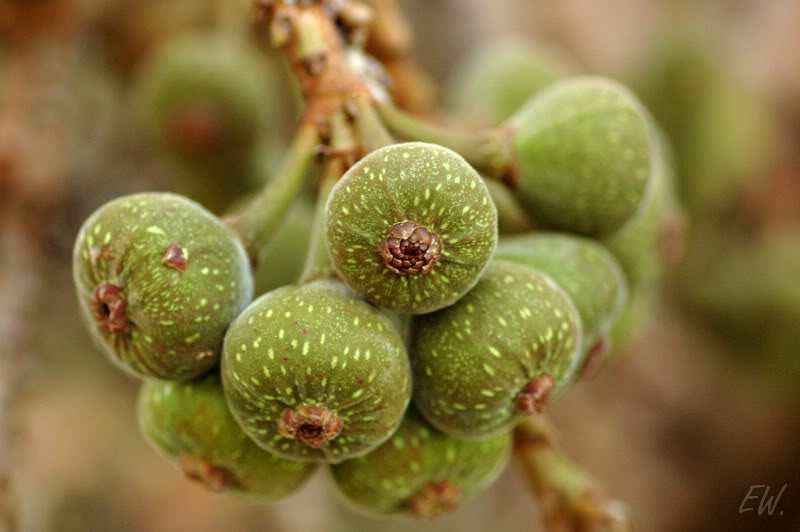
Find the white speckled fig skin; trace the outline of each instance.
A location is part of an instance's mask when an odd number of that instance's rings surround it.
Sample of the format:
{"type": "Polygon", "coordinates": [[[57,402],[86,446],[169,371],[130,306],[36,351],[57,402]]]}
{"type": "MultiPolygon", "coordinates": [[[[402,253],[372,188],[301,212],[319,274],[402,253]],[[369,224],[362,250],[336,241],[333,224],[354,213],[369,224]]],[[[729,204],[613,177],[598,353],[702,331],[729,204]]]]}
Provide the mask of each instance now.
{"type": "Polygon", "coordinates": [[[133,375],[169,380],[182,380],[199,376],[218,364],[225,332],[232,321],[251,300],[253,285],[249,261],[240,242],[221,221],[197,203],[177,195],[162,193],[145,193],[122,197],[105,204],[86,220],[76,240],[73,257],[73,273],[79,303],[86,323],[94,338],[111,359],[133,375]],[[97,290],[104,284],[119,293],[114,296],[124,307],[115,328],[98,320],[97,290]]]}
{"type": "Polygon", "coordinates": [[[581,316],[584,335],[584,350],[592,348],[594,342],[604,337],[621,313],[628,296],[627,283],[623,270],[612,254],[599,243],[590,239],[559,233],[534,233],[501,239],[496,255],[498,259],[530,266],[549,276],[570,296],[581,316]]]}
{"type": "Polygon", "coordinates": [[[206,377],[182,383],[149,380],[144,383],[140,391],[137,415],[141,430],[153,447],[177,463],[189,477],[204,483],[209,489],[253,496],[263,500],[276,500],[297,490],[314,473],[315,465],[280,458],[260,448],[243,433],[229,412],[219,375],[215,372],[206,377]]]}
{"type": "Polygon", "coordinates": [[[372,152],[351,168],[337,184],[330,196],[326,210],[326,234],[333,264],[342,279],[364,298],[381,307],[394,311],[415,314],[429,313],[453,304],[474,286],[494,253],[497,239],[497,212],[486,187],[477,173],[461,156],[443,147],[421,143],[405,143],[386,147],[372,152]],[[401,275],[389,268],[383,258],[382,246],[394,225],[407,222],[419,225],[440,239],[441,248],[429,272],[401,275]]]}
{"type": "Polygon", "coordinates": [[[568,385],[581,361],[582,328],[578,311],[567,294],[549,277],[527,266],[495,260],[476,287],[454,305],[437,313],[414,317],[410,345],[414,377],[414,405],[433,426],[451,436],[462,438],[484,437],[508,429],[526,413],[519,410],[519,400],[528,385],[545,378],[550,380],[553,393],[558,394],[568,385]]]}
{"type": "Polygon", "coordinates": [[[358,509],[375,514],[406,513],[429,518],[448,511],[453,511],[466,499],[478,493],[498,477],[508,462],[511,448],[511,433],[506,431],[492,437],[476,440],[453,439],[431,427],[413,408],[409,408],[401,425],[391,439],[367,455],[333,466],[331,470],[337,486],[346,499],[358,509]],[[430,487],[440,488],[446,500],[431,500],[430,487]],[[430,500],[419,500],[426,497],[430,500]]]}
{"type": "Polygon", "coordinates": [[[402,339],[387,317],[357,296],[340,282],[324,280],[301,286],[285,287],[269,293],[256,301],[233,323],[226,338],[222,364],[223,383],[231,410],[245,432],[261,446],[277,455],[297,460],[336,462],[366,453],[390,437],[399,424],[410,401],[411,389],[410,365],[402,339]],[[309,445],[282,433],[281,424],[287,411],[296,413],[308,407],[322,409],[340,424],[323,445],[309,445]]]}

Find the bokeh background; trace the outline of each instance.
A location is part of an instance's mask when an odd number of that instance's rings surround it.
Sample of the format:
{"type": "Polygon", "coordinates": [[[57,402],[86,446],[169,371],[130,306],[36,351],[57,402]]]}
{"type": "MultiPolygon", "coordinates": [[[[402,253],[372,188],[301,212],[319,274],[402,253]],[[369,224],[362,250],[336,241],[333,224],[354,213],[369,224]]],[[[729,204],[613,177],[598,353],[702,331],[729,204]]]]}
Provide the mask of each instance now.
{"type": "MultiPolygon", "coordinates": [[[[638,531],[800,531],[800,51],[800,3],[796,0],[404,0],[400,3],[415,27],[415,57],[438,86],[444,87],[460,61],[488,44],[513,35],[560,51],[577,71],[612,76],[636,88],[672,138],[689,220],[681,259],[642,308],[640,332],[623,357],[592,380],[579,386],[553,408],[565,448],[615,495],[628,503],[638,531]],[[751,485],[768,485],[777,490],[787,485],[774,516],[738,512],[751,485]]],[[[208,493],[193,484],[147,446],[138,432],[134,415],[137,383],[118,372],[95,350],[81,324],[71,282],[70,250],[80,222],[103,201],[134,190],[174,190],[200,197],[218,211],[227,207],[214,187],[192,188],[144,141],[128,99],[141,68],[164,43],[185,32],[219,30],[218,3],[207,0],[0,0],[0,515],[0,526],[14,511],[20,530],[36,532],[399,531],[538,531],[538,508],[513,466],[488,492],[453,515],[425,524],[402,519],[376,520],[353,513],[342,505],[321,471],[302,491],[284,501],[269,506],[208,493]],[[17,495],[7,494],[9,472],[17,495]]],[[[291,116],[275,119],[273,148],[280,159],[280,140],[290,133],[291,116]]],[[[446,105],[447,89],[437,94],[446,105]]]]}

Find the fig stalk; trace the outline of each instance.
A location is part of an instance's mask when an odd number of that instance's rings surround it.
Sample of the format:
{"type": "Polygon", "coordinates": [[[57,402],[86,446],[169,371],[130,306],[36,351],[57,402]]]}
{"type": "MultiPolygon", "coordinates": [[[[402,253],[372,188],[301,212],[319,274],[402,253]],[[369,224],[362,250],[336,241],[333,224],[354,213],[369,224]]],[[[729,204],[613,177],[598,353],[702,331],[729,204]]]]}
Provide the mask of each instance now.
{"type": "Polygon", "coordinates": [[[301,188],[310,166],[318,153],[319,135],[317,129],[313,124],[305,122],[300,128],[277,174],[269,181],[258,195],[240,213],[227,217],[226,222],[239,235],[252,262],[257,263],[259,253],[270,241],[301,188]]]}
{"type": "Polygon", "coordinates": [[[512,186],[516,183],[516,169],[511,140],[511,129],[504,126],[482,129],[472,132],[431,123],[404,111],[388,101],[377,101],[375,107],[380,117],[389,129],[406,140],[437,144],[448,148],[458,153],[467,160],[470,164],[489,178],[496,179],[512,186]]]}
{"type": "Polygon", "coordinates": [[[612,532],[625,532],[631,529],[626,510],[621,502],[607,498],[598,487],[597,481],[557,447],[555,430],[544,416],[533,416],[526,419],[514,432],[514,455],[521,468],[531,489],[540,501],[546,524],[552,529],[593,530],[612,532]]]}

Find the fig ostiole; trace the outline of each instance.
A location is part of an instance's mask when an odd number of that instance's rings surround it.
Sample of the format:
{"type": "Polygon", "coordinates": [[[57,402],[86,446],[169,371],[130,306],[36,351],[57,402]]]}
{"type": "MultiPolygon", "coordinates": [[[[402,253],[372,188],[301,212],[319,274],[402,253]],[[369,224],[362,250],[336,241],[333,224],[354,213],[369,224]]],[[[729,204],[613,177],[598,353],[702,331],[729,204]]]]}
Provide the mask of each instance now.
{"type": "Polygon", "coordinates": [[[73,257],[73,274],[82,313],[94,339],[111,358],[124,369],[137,376],[169,380],[183,380],[199,376],[218,364],[225,332],[232,321],[252,299],[253,283],[249,262],[239,241],[219,219],[199,205],[178,195],[163,193],[145,193],[121,197],[102,206],[86,220],[76,239],[73,257]]]}
{"type": "Polygon", "coordinates": [[[410,346],[414,376],[414,404],[432,425],[451,436],[462,438],[478,438],[508,430],[523,416],[541,412],[549,401],[568,386],[582,359],[583,331],[578,311],[568,294],[548,276],[528,266],[495,260],[476,287],[454,305],[438,312],[413,318],[410,346]]]}
{"type": "Polygon", "coordinates": [[[381,148],[369,154],[351,168],[337,184],[329,198],[326,211],[326,233],[332,262],[340,277],[365,299],[387,310],[416,314],[429,313],[453,304],[474,286],[494,253],[497,237],[497,212],[485,185],[475,170],[455,152],[439,146],[421,143],[406,143],[381,148]]]}

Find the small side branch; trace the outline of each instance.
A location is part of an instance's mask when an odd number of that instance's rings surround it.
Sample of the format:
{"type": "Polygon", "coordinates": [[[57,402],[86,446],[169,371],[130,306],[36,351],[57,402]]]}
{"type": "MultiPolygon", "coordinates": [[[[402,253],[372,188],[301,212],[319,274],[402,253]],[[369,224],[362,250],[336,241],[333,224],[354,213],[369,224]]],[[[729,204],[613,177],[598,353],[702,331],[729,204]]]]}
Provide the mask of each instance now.
{"type": "Polygon", "coordinates": [[[557,448],[555,431],[543,416],[532,416],[515,430],[515,457],[526,477],[531,489],[540,502],[547,529],[554,532],[628,532],[631,528],[624,505],[618,501],[606,498],[596,480],[568,457],[564,452],[557,448]]]}
{"type": "Polygon", "coordinates": [[[319,143],[319,135],[315,126],[305,122],[300,128],[277,174],[251,202],[244,210],[239,213],[226,218],[226,222],[240,237],[253,264],[257,263],[260,252],[270,241],[301,189],[309,169],[318,153],[319,143]]]}

